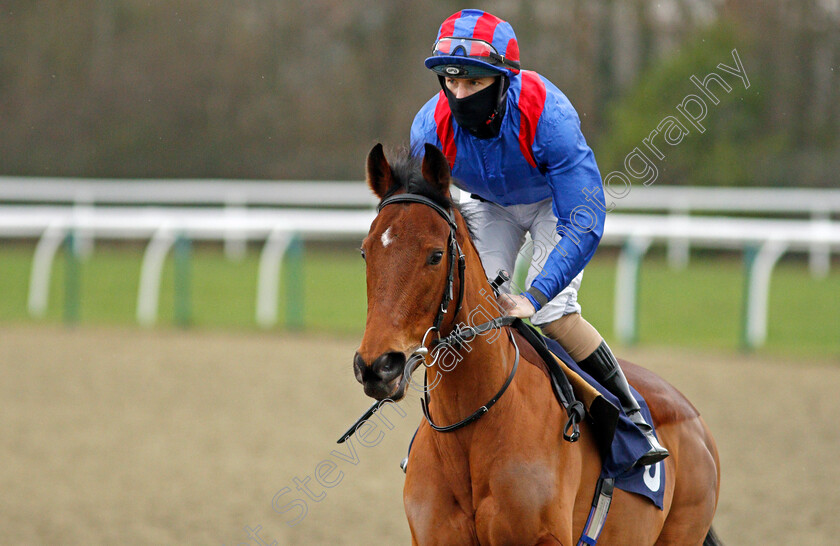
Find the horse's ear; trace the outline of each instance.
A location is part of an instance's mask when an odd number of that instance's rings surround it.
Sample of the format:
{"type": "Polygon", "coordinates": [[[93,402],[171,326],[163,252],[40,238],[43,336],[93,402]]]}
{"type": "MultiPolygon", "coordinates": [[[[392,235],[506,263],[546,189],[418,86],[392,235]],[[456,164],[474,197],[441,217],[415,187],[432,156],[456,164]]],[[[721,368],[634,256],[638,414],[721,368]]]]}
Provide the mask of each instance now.
{"type": "Polygon", "coordinates": [[[367,182],[372,191],[381,199],[393,185],[394,181],[392,170],[385,157],[382,144],[378,142],[369,153],[367,160],[367,182]]]}
{"type": "Polygon", "coordinates": [[[425,153],[422,164],[422,174],[425,180],[429,183],[443,195],[449,198],[449,188],[451,180],[450,175],[450,167],[448,161],[442,152],[435,145],[425,143],[425,153]]]}

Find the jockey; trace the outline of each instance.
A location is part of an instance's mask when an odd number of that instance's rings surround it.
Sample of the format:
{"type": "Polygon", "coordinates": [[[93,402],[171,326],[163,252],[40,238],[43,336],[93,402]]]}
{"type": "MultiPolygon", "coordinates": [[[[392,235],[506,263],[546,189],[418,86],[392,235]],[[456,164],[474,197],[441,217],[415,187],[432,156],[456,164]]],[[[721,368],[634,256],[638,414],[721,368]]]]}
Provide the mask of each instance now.
{"type": "Polygon", "coordinates": [[[584,268],[594,254],[602,236],[606,210],[600,174],[593,153],[581,133],[578,114],[564,94],[543,76],[520,68],[518,44],[511,24],[485,12],[471,9],[458,12],[442,22],[432,53],[424,65],[436,73],[442,90],[421,108],[411,126],[411,147],[414,155],[421,155],[427,142],[440,148],[449,161],[456,184],[471,197],[461,199],[460,210],[473,229],[473,239],[489,279],[500,270],[512,271],[528,232],[533,242],[533,257],[527,277],[528,290],[512,295],[509,281],[502,286],[500,304],[509,315],[526,318],[559,343],[581,367],[620,399],[623,411],[647,437],[651,450],[635,463],[646,466],[668,457],[668,451],[659,444],[631,392],[621,368],[600,333],[582,317],[577,297],[584,268]]]}

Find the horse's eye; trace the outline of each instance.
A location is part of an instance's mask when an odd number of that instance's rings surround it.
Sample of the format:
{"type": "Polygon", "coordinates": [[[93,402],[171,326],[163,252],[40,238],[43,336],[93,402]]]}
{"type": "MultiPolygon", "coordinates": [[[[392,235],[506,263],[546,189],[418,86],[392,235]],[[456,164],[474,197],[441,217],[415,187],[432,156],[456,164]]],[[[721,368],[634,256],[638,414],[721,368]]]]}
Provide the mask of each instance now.
{"type": "Polygon", "coordinates": [[[438,250],[431,253],[427,261],[428,265],[435,265],[439,264],[442,260],[443,254],[443,250],[438,250]]]}
{"type": "Polygon", "coordinates": [[[366,260],[366,254],[364,249],[360,249],[361,257],[364,259],[362,260],[366,260]]]}

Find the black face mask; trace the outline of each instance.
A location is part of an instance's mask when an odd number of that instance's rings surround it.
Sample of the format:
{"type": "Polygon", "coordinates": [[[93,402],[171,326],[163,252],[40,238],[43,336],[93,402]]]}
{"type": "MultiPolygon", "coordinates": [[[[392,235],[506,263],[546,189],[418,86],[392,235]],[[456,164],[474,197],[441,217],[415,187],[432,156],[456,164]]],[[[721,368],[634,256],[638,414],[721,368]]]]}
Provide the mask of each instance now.
{"type": "Polygon", "coordinates": [[[500,101],[500,87],[504,78],[500,77],[490,86],[462,99],[457,99],[446,86],[444,78],[439,77],[451,111],[458,125],[465,129],[478,138],[492,138],[498,135],[505,110],[506,101],[502,99],[507,89],[506,85],[500,101]]]}

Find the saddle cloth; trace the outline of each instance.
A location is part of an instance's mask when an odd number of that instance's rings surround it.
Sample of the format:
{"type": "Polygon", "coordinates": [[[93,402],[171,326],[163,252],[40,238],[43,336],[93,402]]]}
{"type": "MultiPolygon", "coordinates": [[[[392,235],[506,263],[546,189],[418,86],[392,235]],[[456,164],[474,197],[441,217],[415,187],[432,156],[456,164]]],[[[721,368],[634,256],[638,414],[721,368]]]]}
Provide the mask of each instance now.
{"type": "MultiPolygon", "coordinates": [[[[601,478],[615,478],[615,487],[630,492],[639,494],[651,500],[658,508],[662,509],[665,489],[665,466],[663,461],[644,467],[632,467],[633,463],[649,450],[649,444],[639,429],[621,412],[616,410],[622,406],[617,398],[582,369],[555,340],[543,336],[546,345],[555,356],[558,363],[569,379],[576,396],[586,406],[588,415],[595,426],[595,432],[603,457],[601,478]]],[[[643,397],[631,385],[631,391],[641,407],[641,411],[648,423],[653,423],[649,409],[643,397]]]]}

